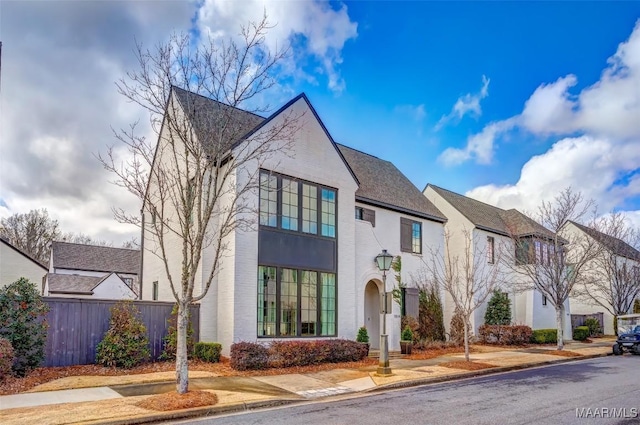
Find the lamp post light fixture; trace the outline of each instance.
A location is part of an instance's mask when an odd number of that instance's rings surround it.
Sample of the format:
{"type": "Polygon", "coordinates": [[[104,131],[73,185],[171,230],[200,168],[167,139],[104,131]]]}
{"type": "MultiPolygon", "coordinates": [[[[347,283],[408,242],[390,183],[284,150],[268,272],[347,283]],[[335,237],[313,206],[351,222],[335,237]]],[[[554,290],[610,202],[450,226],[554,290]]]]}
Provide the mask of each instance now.
{"type": "Polygon", "coordinates": [[[388,295],[386,289],[386,273],[391,267],[393,256],[383,249],[381,253],[375,257],[375,262],[378,268],[383,274],[383,288],[381,301],[383,318],[382,329],[382,333],[380,336],[380,351],[379,364],[377,370],[377,374],[383,376],[392,374],[389,364],[388,337],[386,330],[386,315],[390,312],[386,310],[389,304],[387,299],[388,295]]]}

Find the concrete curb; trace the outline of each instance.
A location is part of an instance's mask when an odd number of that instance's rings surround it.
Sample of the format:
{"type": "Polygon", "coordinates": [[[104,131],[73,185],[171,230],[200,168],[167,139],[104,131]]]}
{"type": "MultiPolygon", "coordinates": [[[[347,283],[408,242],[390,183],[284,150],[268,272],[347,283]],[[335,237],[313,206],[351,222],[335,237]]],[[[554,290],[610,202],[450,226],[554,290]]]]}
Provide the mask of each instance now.
{"type": "Polygon", "coordinates": [[[490,368],[476,371],[472,371],[455,375],[447,375],[439,377],[403,381],[380,385],[367,390],[361,391],[361,393],[373,393],[381,391],[404,388],[459,380],[484,376],[512,371],[520,370],[549,365],[565,363],[576,361],[602,357],[606,357],[612,355],[611,353],[606,353],[602,354],[597,354],[583,355],[579,357],[572,357],[546,361],[542,362],[527,363],[518,365],[490,368]]]}
{"type": "Polygon", "coordinates": [[[221,414],[252,410],[257,409],[281,406],[303,402],[309,400],[303,399],[275,399],[273,400],[266,400],[250,402],[242,402],[217,406],[203,407],[167,412],[159,412],[155,414],[118,419],[100,420],[85,422],[82,424],[103,425],[128,425],[157,422],[190,418],[211,416],[221,414]]]}

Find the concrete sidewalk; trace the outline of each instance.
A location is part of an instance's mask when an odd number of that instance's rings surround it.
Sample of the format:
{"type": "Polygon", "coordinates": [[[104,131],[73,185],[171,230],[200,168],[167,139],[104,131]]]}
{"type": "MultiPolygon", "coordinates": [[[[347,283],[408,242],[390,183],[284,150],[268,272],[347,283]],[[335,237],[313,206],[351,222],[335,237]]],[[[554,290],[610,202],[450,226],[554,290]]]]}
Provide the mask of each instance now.
{"type": "Polygon", "coordinates": [[[494,367],[473,372],[441,366],[442,363],[465,359],[463,354],[448,355],[427,360],[394,359],[389,362],[394,375],[386,377],[376,376],[376,366],[360,369],[336,369],[312,373],[249,377],[199,377],[190,379],[190,389],[213,390],[218,396],[218,405],[209,407],[170,412],[154,412],[135,406],[139,402],[150,395],[174,391],[175,382],[160,382],[67,390],[25,393],[0,397],[0,423],[9,424],[38,423],[42,425],[80,423],[121,424],[138,423],[250,409],[329,397],[352,396],[361,393],[440,382],[453,379],[496,373],[505,371],[607,355],[611,352],[610,340],[588,344],[580,343],[570,343],[565,346],[565,350],[580,353],[581,357],[563,357],[544,353],[556,347],[512,349],[471,354],[471,359],[494,367]]]}

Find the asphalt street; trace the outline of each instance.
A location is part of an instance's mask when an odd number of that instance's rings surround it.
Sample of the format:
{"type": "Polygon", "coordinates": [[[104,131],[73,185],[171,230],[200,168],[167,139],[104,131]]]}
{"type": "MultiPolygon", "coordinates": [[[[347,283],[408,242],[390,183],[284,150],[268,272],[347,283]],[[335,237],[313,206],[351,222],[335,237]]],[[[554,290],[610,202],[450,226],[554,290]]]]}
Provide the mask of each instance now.
{"type": "Polygon", "coordinates": [[[174,423],[203,425],[212,424],[337,424],[360,425],[383,424],[387,425],[414,424],[622,424],[640,424],[640,356],[625,355],[618,357],[612,356],[452,382],[392,391],[333,401],[322,401],[264,410],[174,423]]]}

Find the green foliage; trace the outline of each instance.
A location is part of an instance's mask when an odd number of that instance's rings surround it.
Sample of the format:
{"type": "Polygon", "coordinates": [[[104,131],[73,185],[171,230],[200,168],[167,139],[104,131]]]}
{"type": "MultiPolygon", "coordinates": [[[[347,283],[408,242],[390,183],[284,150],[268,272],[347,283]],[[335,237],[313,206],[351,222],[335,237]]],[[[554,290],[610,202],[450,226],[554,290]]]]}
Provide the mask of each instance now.
{"type": "Polygon", "coordinates": [[[437,290],[435,286],[421,288],[419,292],[419,304],[418,333],[420,338],[427,341],[446,341],[443,313],[443,306],[437,290]]]}
{"type": "Polygon", "coordinates": [[[550,343],[557,343],[557,329],[537,329],[532,331],[532,337],[531,339],[533,343],[541,344],[550,343]]]}
{"type": "Polygon", "coordinates": [[[532,330],[529,326],[519,325],[489,325],[485,324],[480,326],[478,331],[480,340],[485,343],[489,344],[508,345],[527,345],[531,340],[532,334],[532,330]]]}
{"type": "Polygon", "coordinates": [[[230,364],[233,369],[240,370],[254,370],[272,367],[282,368],[303,366],[315,364],[360,361],[368,355],[368,346],[359,342],[343,339],[332,339],[330,340],[304,341],[273,341],[268,348],[258,343],[243,342],[232,344],[230,356],[230,364]]]}
{"type": "Polygon", "coordinates": [[[48,327],[45,316],[49,310],[48,305],[44,302],[33,284],[28,279],[20,278],[19,280],[0,290],[0,337],[5,338],[11,343],[15,357],[12,368],[13,372],[19,376],[23,376],[40,365],[44,359],[44,352],[48,327]]]}
{"type": "Polygon", "coordinates": [[[364,343],[369,343],[369,338],[367,330],[365,326],[363,326],[359,328],[358,333],[356,339],[357,342],[364,343]]]}
{"type": "Polygon", "coordinates": [[[585,319],[585,323],[584,326],[586,326],[589,330],[589,336],[595,336],[601,334],[602,332],[598,319],[592,317],[585,319]]]}
{"type": "Polygon", "coordinates": [[[401,330],[404,330],[408,326],[412,333],[412,342],[417,342],[420,338],[419,330],[420,326],[418,320],[411,316],[404,316],[401,320],[401,330]]]}
{"type": "Polygon", "coordinates": [[[491,298],[488,303],[484,318],[485,324],[490,325],[509,325],[511,322],[511,304],[507,293],[495,289],[491,298]]]}
{"type": "Polygon", "coordinates": [[[636,299],[634,302],[633,309],[633,313],[636,314],[640,314],[640,299],[636,299]]]}
{"type": "MultiPolygon", "coordinates": [[[[168,332],[164,339],[164,344],[163,351],[158,359],[163,360],[175,360],[177,351],[177,323],[178,307],[176,303],[172,309],[171,316],[167,319],[168,327],[168,332]]],[[[187,353],[188,359],[191,359],[194,351],[194,346],[195,342],[193,325],[189,316],[187,331],[187,353]]]]}
{"type": "Polygon", "coordinates": [[[402,288],[405,288],[407,286],[402,282],[401,277],[402,265],[401,256],[396,256],[393,260],[391,264],[391,268],[395,273],[395,279],[397,283],[397,286],[394,285],[394,289],[392,291],[392,296],[395,302],[402,307],[402,288]]]}
{"type": "Polygon", "coordinates": [[[222,348],[221,344],[217,343],[197,342],[194,347],[194,357],[202,361],[208,362],[215,363],[219,362],[222,348]]]}
{"type": "Polygon", "coordinates": [[[580,327],[576,327],[573,331],[573,339],[577,341],[585,341],[589,336],[589,331],[590,333],[589,327],[585,326],[578,326],[580,327]]]}
{"type": "MultiPolygon", "coordinates": [[[[454,343],[460,345],[464,343],[464,319],[461,313],[457,309],[451,319],[450,326],[450,340],[454,343]]],[[[469,337],[471,333],[469,329],[469,337]]]]}
{"type": "Polygon", "coordinates": [[[10,341],[5,338],[0,338],[0,382],[12,374],[12,368],[15,358],[14,351],[10,341]]]}
{"type": "Polygon", "coordinates": [[[123,301],[114,305],[111,309],[110,327],[97,347],[96,356],[96,362],[105,366],[114,367],[132,368],[144,362],[149,360],[150,354],[146,327],[139,318],[139,312],[136,306],[130,301],[123,301]]]}
{"type": "Polygon", "coordinates": [[[401,340],[404,341],[409,341],[413,342],[413,333],[410,327],[407,324],[403,330],[401,336],[401,340]]]}

